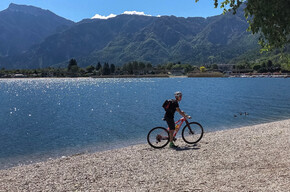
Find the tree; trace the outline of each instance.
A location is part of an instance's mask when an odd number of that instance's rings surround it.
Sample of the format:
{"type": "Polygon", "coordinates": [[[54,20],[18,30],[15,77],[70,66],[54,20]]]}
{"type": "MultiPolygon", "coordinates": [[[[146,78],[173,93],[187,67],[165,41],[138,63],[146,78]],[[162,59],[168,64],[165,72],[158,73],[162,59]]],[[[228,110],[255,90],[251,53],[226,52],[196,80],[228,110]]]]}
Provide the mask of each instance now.
{"type": "Polygon", "coordinates": [[[133,65],[131,61],[127,66],[127,70],[129,74],[133,74],[133,65]]]}
{"type": "Polygon", "coordinates": [[[261,67],[261,65],[254,65],[253,68],[253,70],[258,71],[261,67]]]}
{"type": "Polygon", "coordinates": [[[216,64],[212,64],[211,67],[211,69],[216,70],[218,70],[218,65],[216,64]]]}
{"type": "Polygon", "coordinates": [[[132,66],[133,64],[133,71],[137,71],[138,69],[138,62],[137,61],[133,61],[132,66]]]}
{"type": "Polygon", "coordinates": [[[139,62],[139,70],[144,70],[145,68],[145,63],[141,62],[139,62]]]}
{"type": "Polygon", "coordinates": [[[171,70],[173,66],[173,63],[168,63],[166,66],[167,71],[168,70],[171,70]]]}
{"type": "Polygon", "coordinates": [[[176,70],[181,69],[182,68],[181,64],[176,64],[174,65],[173,65],[171,69],[176,70]]]}
{"type": "Polygon", "coordinates": [[[201,72],[205,72],[206,71],[206,67],[202,66],[201,65],[200,70],[201,72]]]}
{"type": "Polygon", "coordinates": [[[239,64],[235,67],[240,70],[246,69],[246,66],[243,64],[239,64]]]}
{"type": "Polygon", "coordinates": [[[110,70],[111,74],[114,74],[115,72],[115,65],[113,64],[110,65],[110,70]]]}
{"type": "Polygon", "coordinates": [[[267,68],[272,68],[273,66],[273,64],[271,60],[268,60],[267,64],[267,68]]]}
{"type": "Polygon", "coordinates": [[[95,69],[91,64],[90,66],[86,67],[86,69],[88,73],[92,73],[95,69]]]}
{"type": "Polygon", "coordinates": [[[110,75],[110,68],[108,63],[104,63],[103,69],[102,72],[103,75],[110,75]]]}
{"type": "Polygon", "coordinates": [[[183,68],[184,68],[186,73],[190,72],[191,70],[192,72],[193,66],[189,64],[185,64],[184,66],[183,64],[183,68]]]}
{"type": "Polygon", "coordinates": [[[146,69],[152,69],[152,64],[151,63],[147,63],[146,65],[146,69]]]}
{"type": "Polygon", "coordinates": [[[286,56],[288,57],[283,57],[281,60],[281,68],[284,70],[282,71],[289,72],[290,72],[290,56],[286,56]]]}
{"type": "Polygon", "coordinates": [[[266,68],[262,67],[256,71],[259,73],[265,73],[269,71],[266,69],[266,68]]]}
{"type": "MultiPolygon", "coordinates": [[[[259,42],[262,47],[262,51],[267,51],[276,48],[283,48],[290,43],[290,12],[289,14],[290,6],[290,0],[265,0],[267,1],[259,0],[223,0],[220,4],[220,8],[224,8],[224,12],[227,12],[233,10],[233,14],[235,14],[238,8],[244,3],[246,7],[244,10],[245,16],[249,23],[249,27],[248,30],[255,34],[260,34],[259,42]],[[229,8],[225,7],[229,6],[229,8]]],[[[214,5],[216,9],[219,5],[218,0],[214,0],[214,5]]],[[[197,3],[200,0],[196,0],[197,3]]]]}
{"type": "Polygon", "coordinates": [[[101,63],[99,61],[96,67],[96,70],[99,71],[102,67],[101,63]]]}
{"type": "Polygon", "coordinates": [[[208,59],[212,65],[214,63],[215,57],[213,56],[209,56],[208,59]]]}
{"type": "Polygon", "coordinates": [[[74,73],[78,72],[79,68],[77,64],[77,61],[75,59],[71,59],[69,62],[68,67],[68,71],[74,73]]]}

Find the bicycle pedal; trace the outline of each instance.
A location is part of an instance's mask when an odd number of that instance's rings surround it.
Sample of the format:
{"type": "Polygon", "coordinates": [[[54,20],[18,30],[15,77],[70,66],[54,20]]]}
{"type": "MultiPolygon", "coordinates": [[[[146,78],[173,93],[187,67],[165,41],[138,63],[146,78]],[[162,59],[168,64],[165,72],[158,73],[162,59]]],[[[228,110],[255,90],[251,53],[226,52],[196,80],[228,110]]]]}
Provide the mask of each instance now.
{"type": "Polygon", "coordinates": [[[161,142],[162,136],[161,135],[157,135],[156,137],[157,143],[160,142],[161,142]]]}
{"type": "Polygon", "coordinates": [[[174,137],[173,140],[174,142],[178,139],[174,137]]]}

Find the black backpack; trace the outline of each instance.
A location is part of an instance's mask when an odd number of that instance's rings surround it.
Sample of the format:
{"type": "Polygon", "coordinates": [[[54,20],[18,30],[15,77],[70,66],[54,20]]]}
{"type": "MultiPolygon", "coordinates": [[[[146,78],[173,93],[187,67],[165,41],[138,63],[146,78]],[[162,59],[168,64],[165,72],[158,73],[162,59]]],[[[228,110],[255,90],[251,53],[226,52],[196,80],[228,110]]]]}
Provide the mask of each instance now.
{"type": "Polygon", "coordinates": [[[171,108],[170,107],[170,106],[173,102],[171,99],[169,100],[165,100],[162,106],[164,109],[166,111],[171,108]]]}

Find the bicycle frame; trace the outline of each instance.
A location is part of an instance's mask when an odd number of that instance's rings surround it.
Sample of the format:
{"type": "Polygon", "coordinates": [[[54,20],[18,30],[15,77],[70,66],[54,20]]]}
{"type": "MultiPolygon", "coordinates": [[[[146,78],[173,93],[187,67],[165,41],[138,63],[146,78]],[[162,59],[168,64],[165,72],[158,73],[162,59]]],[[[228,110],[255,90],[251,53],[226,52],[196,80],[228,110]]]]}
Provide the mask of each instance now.
{"type": "MultiPolygon", "coordinates": [[[[189,144],[195,144],[200,141],[204,133],[202,125],[201,125],[197,122],[188,122],[187,118],[183,117],[178,120],[174,122],[175,126],[175,130],[173,132],[173,141],[176,141],[176,137],[180,129],[184,122],[186,122],[186,124],[182,129],[182,131],[181,136],[184,141],[189,144]]],[[[169,134],[170,129],[169,127],[165,128],[166,127],[155,127],[151,129],[147,135],[147,140],[150,146],[154,148],[162,148],[166,146],[169,142],[169,140],[170,132],[169,134]]]]}
{"type": "MultiPolygon", "coordinates": [[[[183,117],[181,118],[175,122],[175,131],[173,135],[173,137],[175,137],[180,129],[180,128],[185,121],[188,125],[188,122],[186,118],[184,117],[183,117]]],[[[169,132],[169,127],[167,129],[169,132]]]]}

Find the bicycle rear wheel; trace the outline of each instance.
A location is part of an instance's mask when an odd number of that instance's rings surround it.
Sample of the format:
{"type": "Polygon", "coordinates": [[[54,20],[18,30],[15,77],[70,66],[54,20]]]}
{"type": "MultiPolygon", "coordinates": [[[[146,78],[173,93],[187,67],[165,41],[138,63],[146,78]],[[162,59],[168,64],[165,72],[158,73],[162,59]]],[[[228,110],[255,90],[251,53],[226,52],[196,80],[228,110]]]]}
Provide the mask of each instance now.
{"type": "Polygon", "coordinates": [[[199,123],[195,122],[190,122],[192,123],[189,123],[183,128],[182,133],[182,137],[185,142],[189,144],[194,144],[200,141],[203,136],[204,130],[203,132],[203,128],[199,123]]]}
{"type": "Polygon", "coordinates": [[[166,146],[169,142],[169,133],[166,128],[160,127],[156,127],[152,129],[148,132],[147,139],[149,145],[154,148],[162,148],[166,146]]]}

